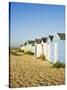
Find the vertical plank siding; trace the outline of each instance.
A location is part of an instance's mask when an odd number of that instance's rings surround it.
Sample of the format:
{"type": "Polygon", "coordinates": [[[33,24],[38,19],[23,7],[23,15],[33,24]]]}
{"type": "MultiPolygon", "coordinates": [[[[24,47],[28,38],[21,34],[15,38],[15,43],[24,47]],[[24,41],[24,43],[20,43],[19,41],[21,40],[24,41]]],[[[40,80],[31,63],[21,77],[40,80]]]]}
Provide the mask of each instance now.
{"type": "Polygon", "coordinates": [[[53,62],[54,62],[54,44],[48,44],[48,61],[53,62]]]}
{"type": "Polygon", "coordinates": [[[51,49],[49,43],[47,46],[47,59],[50,63],[50,53],[51,49]]]}
{"type": "Polygon", "coordinates": [[[48,59],[48,52],[47,43],[44,43],[43,46],[43,54],[45,57],[47,61],[48,59]]]}
{"type": "Polygon", "coordinates": [[[55,64],[58,60],[58,52],[59,54],[58,49],[58,44],[56,43],[54,43],[54,62],[55,64]]]}
{"type": "MultiPolygon", "coordinates": [[[[48,40],[47,41],[43,41],[43,39],[41,42],[37,43],[35,42],[34,46],[33,44],[27,44],[26,46],[22,47],[21,48],[22,51],[24,49],[25,52],[29,51],[33,52],[36,57],[37,58],[41,56],[42,55],[44,55],[45,59],[49,61],[50,62],[55,63],[59,61],[59,62],[64,63],[65,63],[65,39],[61,39],[56,36],[58,35],[54,35],[53,39],[51,40],[48,36],[48,40]]],[[[63,37],[62,36],[62,38],[63,38],[63,37]]]]}
{"type": "Polygon", "coordinates": [[[42,48],[41,44],[37,44],[36,49],[37,49],[36,53],[37,52],[36,56],[37,58],[41,56],[42,52],[42,48]]]}
{"type": "Polygon", "coordinates": [[[65,41],[63,40],[59,40],[58,43],[58,61],[62,63],[65,63],[65,41]]]}

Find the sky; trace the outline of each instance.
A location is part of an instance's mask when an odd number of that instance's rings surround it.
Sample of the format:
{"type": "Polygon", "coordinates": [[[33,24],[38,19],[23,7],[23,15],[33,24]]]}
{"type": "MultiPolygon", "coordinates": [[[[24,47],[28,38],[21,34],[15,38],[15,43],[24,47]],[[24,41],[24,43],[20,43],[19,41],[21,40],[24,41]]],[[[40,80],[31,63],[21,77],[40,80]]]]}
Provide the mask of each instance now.
{"type": "Polygon", "coordinates": [[[65,32],[65,6],[61,5],[56,5],[40,4],[24,3],[12,2],[8,5],[10,5],[9,10],[10,14],[9,12],[10,32],[10,47],[17,47],[19,46],[28,40],[36,40],[34,39],[44,37],[55,33],[61,32],[65,32]]]}

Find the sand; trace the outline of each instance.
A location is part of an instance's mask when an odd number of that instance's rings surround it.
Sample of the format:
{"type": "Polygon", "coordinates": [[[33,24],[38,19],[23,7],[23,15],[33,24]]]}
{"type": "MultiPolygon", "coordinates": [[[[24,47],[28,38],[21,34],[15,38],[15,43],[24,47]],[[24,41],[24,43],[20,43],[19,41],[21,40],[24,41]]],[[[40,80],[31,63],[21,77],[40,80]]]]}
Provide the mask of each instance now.
{"type": "Polygon", "coordinates": [[[34,55],[30,55],[24,54],[22,55],[17,55],[19,56],[11,55],[10,56],[10,70],[9,77],[10,75],[9,82],[9,86],[13,88],[22,87],[31,87],[35,86],[33,87],[40,86],[48,86],[57,85],[61,85],[65,84],[65,72],[64,68],[58,68],[60,69],[56,68],[52,68],[52,64],[51,64],[47,61],[46,60],[36,59],[34,55]]]}

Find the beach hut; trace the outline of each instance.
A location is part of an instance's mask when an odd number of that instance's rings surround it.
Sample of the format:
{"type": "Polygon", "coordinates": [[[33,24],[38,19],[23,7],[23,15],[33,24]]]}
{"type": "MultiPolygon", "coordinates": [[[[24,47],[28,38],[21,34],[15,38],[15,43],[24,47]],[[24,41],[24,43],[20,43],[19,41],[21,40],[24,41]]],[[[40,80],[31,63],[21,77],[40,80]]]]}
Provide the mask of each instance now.
{"type": "Polygon", "coordinates": [[[47,42],[48,38],[46,37],[42,37],[41,41],[42,51],[42,55],[43,55],[45,60],[49,59],[48,58],[48,52],[47,49],[48,51],[47,44],[48,46],[47,42]]]}
{"type": "Polygon", "coordinates": [[[25,54],[28,50],[27,46],[28,48],[27,43],[28,42],[25,42],[24,45],[24,52],[25,54]]]}
{"type": "Polygon", "coordinates": [[[35,39],[35,55],[38,59],[42,54],[42,48],[41,43],[41,39],[35,39]]]}
{"type": "Polygon", "coordinates": [[[54,52],[55,48],[54,50],[54,44],[53,40],[54,36],[53,35],[49,35],[48,37],[47,44],[47,58],[49,62],[54,62],[54,52]]]}
{"type": "Polygon", "coordinates": [[[31,40],[28,41],[23,44],[21,44],[21,50],[25,52],[26,54],[26,52],[30,52],[35,53],[35,41],[31,40]]]}
{"type": "Polygon", "coordinates": [[[33,53],[35,53],[35,41],[33,40],[29,40],[27,43],[28,52],[29,51],[33,53]]]}
{"type": "Polygon", "coordinates": [[[20,50],[24,52],[28,51],[27,50],[27,42],[23,43],[25,44],[21,44],[20,50]]]}
{"type": "Polygon", "coordinates": [[[22,43],[20,49],[23,53],[24,51],[24,45],[22,43]]]}
{"type": "Polygon", "coordinates": [[[47,43],[48,43],[47,48],[48,46],[48,61],[52,62],[53,63],[59,62],[64,63],[65,57],[65,34],[63,33],[56,33],[53,35],[49,35],[47,43]]]}
{"type": "Polygon", "coordinates": [[[65,63],[65,33],[56,33],[54,36],[53,40],[54,44],[54,55],[55,57],[54,58],[55,62],[60,61],[58,62],[65,63]]]}

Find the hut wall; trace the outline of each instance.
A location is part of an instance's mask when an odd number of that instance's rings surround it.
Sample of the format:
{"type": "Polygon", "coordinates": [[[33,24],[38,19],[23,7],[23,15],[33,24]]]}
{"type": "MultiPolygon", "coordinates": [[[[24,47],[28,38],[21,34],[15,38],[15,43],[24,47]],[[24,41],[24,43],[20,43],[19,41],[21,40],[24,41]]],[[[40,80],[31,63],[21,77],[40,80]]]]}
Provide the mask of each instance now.
{"type": "Polygon", "coordinates": [[[48,53],[48,61],[53,62],[54,62],[54,44],[52,43],[50,44],[48,44],[48,51],[47,49],[48,53]]]}
{"type": "Polygon", "coordinates": [[[42,52],[42,48],[41,44],[37,44],[35,47],[35,54],[37,58],[41,56],[42,52]]]}
{"type": "Polygon", "coordinates": [[[62,63],[65,63],[65,41],[63,40],[59,40],[58,43],[58,61],[62,63]]]}
{"type": "Polygon", "coordinates": [[[47,43],[43,43],[43,53],[46,60],[48,59],[48,52],[47,49],[48,51],[47,43]]]}

